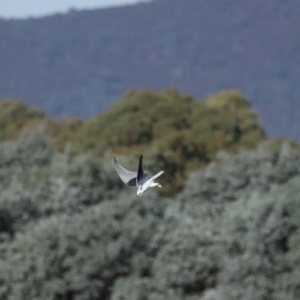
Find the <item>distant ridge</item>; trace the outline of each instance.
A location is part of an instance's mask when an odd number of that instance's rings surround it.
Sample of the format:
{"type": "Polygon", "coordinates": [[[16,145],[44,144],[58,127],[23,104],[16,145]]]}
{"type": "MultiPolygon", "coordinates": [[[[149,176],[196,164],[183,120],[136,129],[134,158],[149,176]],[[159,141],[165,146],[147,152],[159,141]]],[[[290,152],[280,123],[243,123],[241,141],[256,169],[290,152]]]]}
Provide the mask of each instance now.
{"type": "Polygon", "coordinates": [[[265,128],[271,137],[287,136],[300,142],[300,107],[299,103],[300,87],[300,74],[298,66],[300,59],[300,42],[299,38],[300,18],[300,5],[298,1],[292,0],[284,2],[279,0],[267,1],[225,0],[221,1],[201,0],[157,0],[138,4],[111,8],[79,11],[73,10],[66,14],[57,14],[42,18],[32,18],[25,20],[0,20],[0,98],[24,98],[28,104],[40,107],[55,117],[77,116],[84,118],[94,115],[108,108],[130,88],[151,88],[160,90],[173,86],[202,99],[223,89],[236,88],[250,98],[253,107],[261,113],[265,128]]]}

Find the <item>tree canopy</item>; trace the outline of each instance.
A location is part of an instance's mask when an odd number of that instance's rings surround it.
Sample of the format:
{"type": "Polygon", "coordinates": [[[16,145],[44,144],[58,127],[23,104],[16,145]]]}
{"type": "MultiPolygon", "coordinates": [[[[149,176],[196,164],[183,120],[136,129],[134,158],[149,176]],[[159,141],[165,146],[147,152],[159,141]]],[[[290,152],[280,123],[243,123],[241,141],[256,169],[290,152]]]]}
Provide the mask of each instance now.
{"type": "Polygon", "coordinates": [[[214,159],[218,151],[222,149],[233,153],[242,148],[249,148],[254,147],[265,138],[265,133],[261,125],[258,114],[250,108],[249,101],[241,94],[235,90],[224,91],[203,102],[198,101],[190,95],[181,95],[173,88],[160,93],[149,91],[131,91],[119,102],[107,112],[85,122],[78,132],[75,148],[79,153],[87,152],[102,156],[106,153],[118,154],[132,157],[132,166],[139,154],[144,154],[150,170],[154,172],[158,169],[166,170],[165,179],[165,193],[171,195],[181,189],[185,178],[189,172],[205,165],[214,159]]]}

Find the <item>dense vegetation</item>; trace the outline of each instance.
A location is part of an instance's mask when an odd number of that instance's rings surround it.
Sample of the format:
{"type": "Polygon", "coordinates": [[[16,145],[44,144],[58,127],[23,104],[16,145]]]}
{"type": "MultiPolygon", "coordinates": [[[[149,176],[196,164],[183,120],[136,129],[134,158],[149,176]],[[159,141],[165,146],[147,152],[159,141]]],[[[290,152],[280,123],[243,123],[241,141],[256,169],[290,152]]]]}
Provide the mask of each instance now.
{"type": "Polygon", "coordinates": [[[131,156],[135,165],[139,154],[143,153],[147,159],[147,165],[152,172],[162,169],[166,171],[163,181],[165,195],[171,195],[182,188],[184,180],[189,172],[207,164],[215,158],[217,152],[222,149],[233,152],[240,148],[254,147],[265,138],[264,130],[261,126],[259,118],[255,111],[250,109],[248,100],[236,91],[224,91],[211,98],[206,102],[200,103],[190,96],[182,96],[175,90],[171,89],[159,94],[154,92],[132,92],[105,114],[101,115],[86,122],[79,131],[76,147],[80,153],[90,152],[102,155],[107,151],[131,156]]]}
{"type": "MultiPolygon", "coordinates": [[[[149,92],[133,92],[105,114],[82,123],[75,120],[56,121],[20,102],[7,101],[0,103],[1,110],[0,119],[3,141],[0,145],[0,300],[119,300],[162,299],[183,300],[298,299],[300,295],[299,260],[300,256],[300,147],[286,140],[271,141],[264,140],[264,132],[259,123],[257,114],[249,108],[249,102],[236,91],[223,91],[202,104],[198,103],[190,96],[181,96],[174,89],[161,93],[149,92]],[[166,198],[152,189],[141,198],[137,197],[134,190],[125,187],[114,170],[111,154],[115,153],[127,160],[127,165],[136,164],[136,156],[142,151],[146,153],[145,163],[153,163],[157,148],[169,153],[165,161],[172,157],[188,171],[181,190],[166,198]],[[196,149],[204,144],[208,149],[204,159],[197,160],[199,152],[176,156],[168,137],[173,135],[188,136],[178,147],[192,145],[196,149]],[[192,167],[193,163],[202,168],[197,170],[192,167]]],[[[172,177],[172,169],[167,169],[163,177],[172,177]]]]}
{"type": "Polygon", "coordinates": [[[271,137],[286,136],[300,141],[299,129],[300,109],[298,103],[300,74],[295,66],[300,60],[299,42],[300,8],[297,0],[284,1],[280,0],[266,1],[263,6],[259,0],[225,0],[221,1],[199,0],[157,0],[130,6],[116,8],[81,11],[72,10],[66,14],[58,14],[44,18],[20,20],[0,20],[0,69],[6,71],[0,72],[0,97],[21,98],[46,111],[53,117],[75,116],[85,118],[90,117],[107,109],[130,87],[164,89],[170,86],[178,87],[182,92],[191,92],[200,100],[225,88],[238,88],[252,100],[254,107],[260,111],[267,132],[271,137]]]}
{"type": "Polygon", "coordinates": [[[208,300],[217,299],[299,299],[300,207],[300,157],[298,149],[287,141],[275,145],[265,142],[254,150],[243,151],[237,155],[222,154],[219,163],[213,163],[201,171],[196,171],[190,175],[182,192],[171,201],[167,201],[156,194],[155,190],[149,191],[142,200],[131,190],[124,189],[115,173],[111,162],[102,163],[91,155],[82,155],[72,158],[66,153],[55,152],[44,132],[39,130],[31,132],[15,141],[0,145],[0,239],[0,298],[25,300],[62,299],[71,300],[116,299],[179,299],[185,300],[202,299],[208,300]]]}
{"type": "Polygon", "coordinates": [[[237,91],[233,90],[223,91],[204,102],[199,103],[190,95],[181,95],[173,88],[161,93],[150,91],[131,91],[118,103],[110,110],[82,123],[75,119],[56,121],[27,107],[22,102],[2,102],[3,110],[3,129],[2,136],[12,138],[27,128],[36,126],[35,113],[52,138],[52,143],[57,150],[62,151],[70,145],[69,151],[74,155],[90,153],[107,160],[112,159],[112,155],[127,156],[131,158],[129,164],[133,169],[137,169],[137,159],[140,154],[144,154],[149,171],[156,172],[161,169],[166,172],[162,182],[164,186],[163,195],[173,195],[183,187],[184,180],[191,171],[204,166],[215,159],[217,152],[222,149],[233,153],[242,148],[249,148],[254,147],[266,137],[260,122],[258,114],[250,108],[249,101],[237,91]]]}

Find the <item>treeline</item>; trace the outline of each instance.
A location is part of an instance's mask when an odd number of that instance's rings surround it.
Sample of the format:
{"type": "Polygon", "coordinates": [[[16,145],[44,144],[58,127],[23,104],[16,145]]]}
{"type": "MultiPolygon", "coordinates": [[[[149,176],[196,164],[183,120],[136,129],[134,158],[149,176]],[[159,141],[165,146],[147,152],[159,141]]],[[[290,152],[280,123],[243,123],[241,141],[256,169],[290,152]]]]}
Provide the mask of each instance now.
{"type": "Polygon", "coordinates": [[[154,92],[133,92],[105,114],[83,122],[76,120],[52,120],[42,113],[27,107],[21,102],[1,102],[0,122],[2,130],[0,149],[0,299],[7,300],[119,300],[162,299],[183,300],[298,299],[300,295],[299,275],[300,241],[300,156],[299,146],[285,140],[267,141],[257,115],[249,106],[248,101],[236,91],[223,92],[202,103],[198,103],[190,96],[182,96],[172,89],[159,94],[154,92]],[[166,198],[153,188],[140,198],[120,181],[113,167],[112,154],[119,156],[134,168],[138,153],[145,153],[145,163],[154,169],[169,167],[168,160],[174,158],[174,164],[186,179],[180,187],[171,167],[164,172],[170,187],[166,198]],[[170,136],[177,136],[175,144],[180,151],[173,149],[170,136]],[[160,153],[167,163],[155,165],[161,161],[154,158],[160,153]],[[194,152],[201,145],[205,146],[201,152],[194,152]],[[195,150],[181,150],[191,145],[195,150]],[[184,166],[183,171],[177,167],[178,162],[184,166]],[[175,182],[177,189],[171,189],[175,182]]]}
{"type": "Polygon", "coordinates": [[[233,153],[242,148],[252,148],[265,139],[265,132],[261,125],[258,114],[250,108],[249,101],[237,91],[233,90],[224,91],[203,102],[199,102],[190,95],[181,95],[173,88],[161,93],[150,91],[129,91],[126,96],[110,110],[84,122],[74,119],[63,120],[59,121],[51,119],[41,112],[27,107],[21,102],[4,101],[0,103],[0,125],[2,129],[0,136],[1,141],[15,138],[26,129],[42,125],[49,134],[55,149],[62,152],[68,147],[74,156],[85,153],[90,153],[105,160],[111,159],[113,154],[130,157],[129,163],[133,169],[137,168],[136,161],[141,152],[145,155],[147,166],[151,172],[161,169],[165,170],[163,195],[173,195],[182,189],[185,179],[190,172],[206,165],[217,157],[216,155],[221,149],[233,153]]]}

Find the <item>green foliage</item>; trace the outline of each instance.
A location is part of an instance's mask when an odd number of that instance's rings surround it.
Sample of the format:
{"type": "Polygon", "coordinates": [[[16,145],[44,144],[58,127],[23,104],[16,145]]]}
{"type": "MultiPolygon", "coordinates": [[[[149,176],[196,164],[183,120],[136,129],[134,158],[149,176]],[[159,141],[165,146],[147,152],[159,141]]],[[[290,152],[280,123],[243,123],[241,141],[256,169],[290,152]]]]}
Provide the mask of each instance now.
{"type": "Polygon", "coordinates": [[[21,103],[3,103],[4,132],[3,139],[15,139],[0,144],[0,298],[4,300],[62,300],[109,300],[170,299],[174,300],[296,299],[300,296],[299,278],[300,246],[300,147],[285,140],[262,142],[257,148],[249,150],[265,137],[256,113],[249,108],[249,101],[236,91],[225,91],[200,104],[189,96],[182,96],[172,89],[160,94],[153,92],[133,92],[106,114],[82,123],[77,120],[54,121],[31,111],[21,103]],[[129,154],[133,158],[125,164],[134,168],[139,154],[143,153],[147,158],[147,165],[153,172],[164,168],[165,194],[169,195],[182,188],[173,201],[166,201],[152,189],[140,200],[132,189],[126,189],[114,171],[111,151],[126,159],[129,154]],[[26,117],[31,120],[27,125],[26,117]]]}
{"type": "Polygon", "coordinates": [[[32,108],[28,108],[23,101],[2,100],[0,103],[0,142],[4,141],[18,137],[21,131],[26,127],[32,127],[41,121],[46,119],[46,115],[40,111],[36,109],[32,108]]]}
{"type": "Polygon", "coordinates": [[[4,224],[0,226],[5,231],[11,233],[19,230],[25,224],[33,220],[36,220],[56,214],[71,214],[75,212],[83,211],[89,207],[102,201],[104,198],[109,199],[115,196],[123,186],[112,168],[112,162],[103,164],[98,160],[87,155],[73,158],[67,153],[58,153],[54,152],[50,139],[47,135],[44,130],[38,129],[20,137],[16,142],[9,142],[0,145],[0,185],[1,189],[0,194],[1,198],[0,205],[0,222],[4,224]]]}
{"type": "Polygon", "coordinates": [[[6,259],[1,260],[0,283],[0,299],[105,299],[109,293],[110,288],[117,278],[127,276],[132,270],[132,266],[136,264],[136,272],[143,272],[143,266],[136,263],[139,253],[144,251],[160,220],[163,216],[164,205],[160,198],[154,197],[146,203],[131,199],[124,195],[114,202],[107,201],[100,206],[89,209],[82,213],[69,216],[54,216],[29,226],[26,233],[16,236],[14,241],[1,247],[1,257],[6,259]]]}
{"type": "Polygon", "coordinates": [[[211,164],[204,170],[191,173],[186,182],[185,188],[177,198],[185,205],[188,210],[202,218],[206,218],[210,216],[216,216],[223,210],[224,202],[231,202],[245,195],[249,196],[254,190],[262,192],[266,192],[270,190],[271,186],[275,184],[282,184],[294,176],[300,174],[300,153],[297,146],[288,141],[284,141],[275,146],[272,142],[264,142],[259,145],[256,150],[241,151],[238,155],[232,156],[224,152],[220,152],[218,157],[219,161],[211,164]]]}
{"type": "Polygon", "coordinates": [[[45,131],[38,129],[15,141],[0,145],[0,298],[4,300],[64,299],[69,300],[105,300],[172,299],[180,300],[295,299],[299,298],[300,220],[300,154],[296,146],[286,141],[275,143],[264,143],[254,150],[245,150],[236,155],[219,153],[219,161],[189,175],[182,192],[172,201],[167,201],[151,190],[140,200],[130,188],[123,192],[123,185],[114,171],[112,161],[104,162],[88,154],[74,157],[68,152],[56,153],[45,131]]]}
{"type": "Polygon", "coordinates": [[[134,161],[141,152],[146,156],[150,171],[157,171],[157,168],[161,168],[177,179],[170,184],[170,178],[165,177],[164,186],[165,184],[164,195],[172,195],[182,188],[184,180],[189,172],[207,164],[215,158],[217,152],[222,149],[233,152],[240,148],[250,148],[256,146],[265,136],[257,114],[249,108],[248,100],[236,91],[226,91],[221,93],[204,103],[200,103],[190,96],[182,96],[175,90],[171,89],[159,94],[151,91],[143,92],[131,92],[110,110],[104,114],[85,122],[79,130],[75,146],[77,153],[88,152],[98,155],[102,155],[108,151],[121,154],[134,154],[134,161]]]}
{"type": "MultiPolygon", "coordinates": [[[[298,186],[292,193],[292,196],[285,193],[285,186],[278,188],[274,188],[270,193],[263,195],[259,193],[254,193],[249,197],[244,197],[237,201],[227,205],[220,223],[220,234],[224,239],[222,269],[218,277],[218,286],[213,289],[214,299],[286,299],[287,289],[279,296],[277,283],[279,278],[285,275],[289,268],[286,264],[290,257],[289,240],[293,239],[294,235],[294,227],[289,221],[292,216],[295,212],[290,212],[290,205],[300,205],[299,190],[300,177],[295,180],[298,186]]],[[[297,228],[299,228],[300,223],[298,219],[297,228]]],[[[292,269],[297,270],[297,266],[292,269]]],[[[296,249],[299,253],[300,248],[296,249]]]]}
{"type": "Polygon", "coordinates": [[[28,107],[23,101],[2,100],[0,103],[0,142],[2,142],[16,139],[18,137],[23,133],[37,127],[43,127],[51,137],[51,141],[55,147],[55,150],[62,151],[75,140],[76,135],[82,123],[80,120],[73,118],[62,120],[52,120],[44,113],[37,109],[28,107]]]}
{"type": "Polygon", "coordinates": [[[164,188],[161,193],[168,196],[173,195],[183,188],[185,178],[190,172],[206,165],[215,159],[217,152],[222,149],[233,153],[242,148],[252,148],[265,138],[264,130],[261,126],[257,113],[250,109],[248,100],[236,90],[223,91],[205,102],[198,102],[192,97],[187,95],[181,96],[176,89],[170,89],[160,93],[149,91],[140,92],[134,91],[129,92],[125,98],[104,114],[83,122],[77,119],[53,120],[37,110],[29,108],[22,102],[5,101],[1,102],[0,126],[3,128],[0,142],[17,138],[21,133],[34,127],[43,127],[56,151],[70,151],[71,156],[81,155],[86,153],[103,157],[109,154],[131,156],[130,164],[136,169],[136,161],[141,152],[147,159],[147,166],[150,172],[156,172],[159,168],[165,171],[165,175],[161,178],[164,188]]]}
{"type": "Polygon", "coordinates": [[[299,178],[292,180],[287,184],[280,188],[281,191],[286,194],[289,198],[295,201],[290,201],[287,205],[286,214],[288,217],[286,222],[288,227],[289,238],[281,241],[285,244],[285,249],[288,253],[287,259],[284,261],[285,265],[284,271],[276,277],[275,287],[276,295],[276,299],[298,299],[300,296],[300,270],[299,266],[300,258],[300,230],[299,225],[300,221],[300,202],[296,200],[299,198],[300,191],[299,186],[299,178]]]}
{"type": "Polygon", "coordinates": [[[52,142],[56,150],[62,152],[64,151],[66,147],[68,147],[73,144],[76,138],[77,133],[80,128],[82,124],[83,123],[79,120],[75,118],[68,118],[70,119],[58,120],[49,120],[49,122],[47,128],[48,133],[52,138],[52,142]]]}

